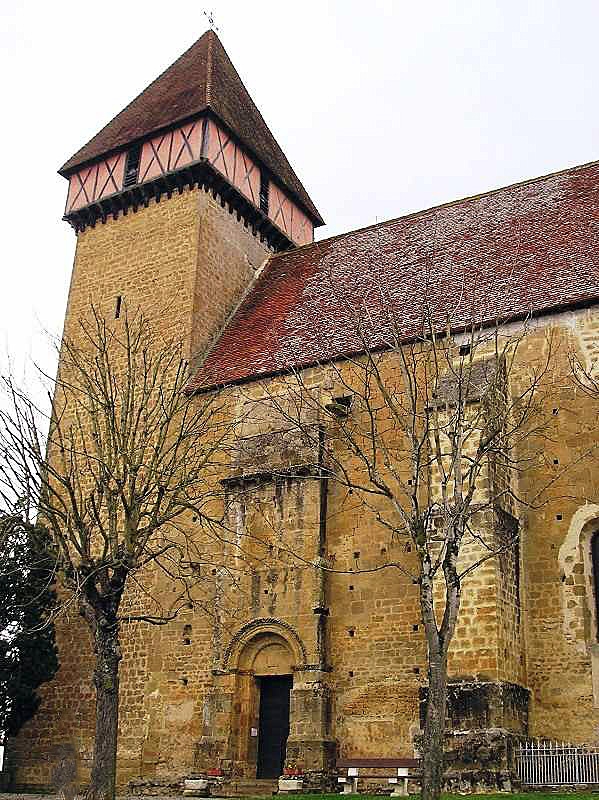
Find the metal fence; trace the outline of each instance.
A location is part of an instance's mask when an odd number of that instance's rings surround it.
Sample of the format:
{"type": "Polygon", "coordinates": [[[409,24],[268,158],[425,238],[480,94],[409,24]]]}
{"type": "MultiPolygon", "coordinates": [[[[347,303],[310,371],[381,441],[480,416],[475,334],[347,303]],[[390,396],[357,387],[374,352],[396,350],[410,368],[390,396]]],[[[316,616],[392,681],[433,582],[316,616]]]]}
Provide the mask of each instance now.
{"type": "Polygon", "coordinates": [[[566,785],[599,783],[599,748],[581,746],[549,741],[531,741],[522,744],[517,748],[516,757],[517,773],[521,782],[526,785],[566,785]]]}

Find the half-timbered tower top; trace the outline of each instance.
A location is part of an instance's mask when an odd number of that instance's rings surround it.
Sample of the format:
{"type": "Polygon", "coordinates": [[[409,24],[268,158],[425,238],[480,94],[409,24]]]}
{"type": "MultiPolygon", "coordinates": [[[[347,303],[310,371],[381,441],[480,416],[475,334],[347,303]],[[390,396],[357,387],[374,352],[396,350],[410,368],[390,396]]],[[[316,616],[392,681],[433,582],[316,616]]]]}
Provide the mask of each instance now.
{"type": "Polygon", "coordinates": [[[277,249],[313,241],[313,228],[323,224],[323,220],[251,98],[215,32],[210,29],[109,123],[62,166],[58,172],[70,181],[65,217],[77,230],[130,208],[136,208],[186,185],[202,185],[217,193],[277,249]]]}

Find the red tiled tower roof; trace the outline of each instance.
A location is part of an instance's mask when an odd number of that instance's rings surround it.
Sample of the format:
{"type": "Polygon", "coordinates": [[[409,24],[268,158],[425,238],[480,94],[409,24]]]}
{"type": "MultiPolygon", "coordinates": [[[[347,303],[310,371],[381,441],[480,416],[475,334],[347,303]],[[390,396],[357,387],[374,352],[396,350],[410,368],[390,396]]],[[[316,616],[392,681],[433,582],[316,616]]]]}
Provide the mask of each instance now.
{"type": "Polygon", "coordinates": [[[345,234],[272,257],[223,332],[189,388],[194,389],[247,380],[364,351],[364,337],[370,347],[384,347],[391,337],[391,329],[409,339],[421,332],[424,304],[439,321],[449,317],[454,326],[467,325],[473,320],[491,322],[599,302],[599,161],[345,234]]]}
{"type": "Polygon", "coordinates": [[[273,174],[301,203],[317,224],[324,224],[321,217],[250,96],[214,30],[209,30],[199,39],[109,123],[61,167],[60,174],[67,175],[83,164],[174,124],[210,110],[222,120],[249,150],[253,152],[273,174]]]}

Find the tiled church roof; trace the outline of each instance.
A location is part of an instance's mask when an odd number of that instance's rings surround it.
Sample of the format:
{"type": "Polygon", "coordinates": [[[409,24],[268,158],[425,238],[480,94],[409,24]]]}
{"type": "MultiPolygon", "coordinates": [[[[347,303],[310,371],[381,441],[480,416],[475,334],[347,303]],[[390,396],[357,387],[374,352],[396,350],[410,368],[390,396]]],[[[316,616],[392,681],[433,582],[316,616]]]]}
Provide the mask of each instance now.
{"type": "Polygon", "coordinates": [[[67,174],[83,164],[98,157],[182,120],[195,116],[208,109],[212,110],[296,197],[319,224],[323,224],[320,215],[251,98],[216,34],[210,29],[155,80],[122,111],[60,168],[59,173],[67,174]]]}
{"type": "Polygon", "coordinates": [[[360,322],[371,346],[384,346],[392,315],[402,337],[416,336],[420,328],[425,300],[438,320],[449,314],[454,325],[467,324],[472,318],[489,321],[599,301],[599,161],[345,234],[272,257],[230,321],[192,383],[194,389],[253,378],[363,350],[356,323],[360,322]]]}

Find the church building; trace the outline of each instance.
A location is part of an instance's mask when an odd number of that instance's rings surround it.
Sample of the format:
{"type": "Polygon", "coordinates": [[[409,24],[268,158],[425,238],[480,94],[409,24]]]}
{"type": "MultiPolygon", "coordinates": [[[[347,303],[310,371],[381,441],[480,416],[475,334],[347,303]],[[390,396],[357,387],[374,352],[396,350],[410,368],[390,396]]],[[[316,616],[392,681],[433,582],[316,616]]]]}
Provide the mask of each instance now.
{"type": "MultiPolygon", "coordinates": [[[[561,345],[552,410],[555,431],[547,445],[546,474],[568,462],[567,489],[550,489],[548,502],[509,521],[520,532],[519,547],[489,562],[464,583],[461,616],[451,650],[448,753],[455,786],[509,788],[514,775],[513,751],[519,741],[550,738],[581,744],[599,745],[599,634],[596,590],[599,561],[599,484],[597,462],[577,462],[572,454],[599,440],[594,401],[565,380],[570,351],[591,371],[599,356],[599,163],[590,163],[317,242],[313,233],[325,222],[244,86],[216,33],[209,30],[59,169],[68,184],[65,217],[76,233],[76,251],[65,322],[67,336],[92,301],[110,318],[118,318],[121,307],[141,308],[159,335],[182,338],[193,370],[191,392],[224,385],[238,388],[245,398],[291,368],[317,370],[330,361],[358,350],[348,310],[326,291],[332,270],[368,298],[381,288],[407,326],[422,298],[422,275],[433,276],[438,295],[483,310],[488,320],[535,319],[527,352],[532,356],[549,328],[561,345]]],[[[175,792],[183,780],[196,776],[220,779],[222,792],[254,794],[274,784],[283,771],[304,776],[306,788],[335,786],[338,758],[414,757],[421,728],[421,703],[426,687],[426,649],[417,591],[409,581],[369,569],[392,546],[373,522],[348,512],[333,487],[296,475],[279,482],[271,470],[292,448],[284,431],[255,426],[248,434],[237,481],[252,475],[251,492],[271,501],[281,524],[305,549],[304,566],[283,561],[262,566],[248,579],[245,603],[234,624],[221,625],[192,608],[165,626],[136,624],[123,633],[118,768],[118,786],[145,793],[175,792]],[[340,571],[327,573],[309,566],[324,552],[333,554],[340,571]]],[[[71,753],[83,781],[89,770],[94,723],[93,652],[85,624],[74,614],[57,624],[60,669],[55,679],[42,687],[41,709],[10,744],[8,762],[17,788],[50,786],[57,753],[71,753]]],[[[238,502],[239,525],[251,525],[249,509],[238,502]]],[[[372,301],[372,325],[377,328],[378,305],[372,301]]],[[[524,491],[535,494],[533,478],[524,491]]]]}

